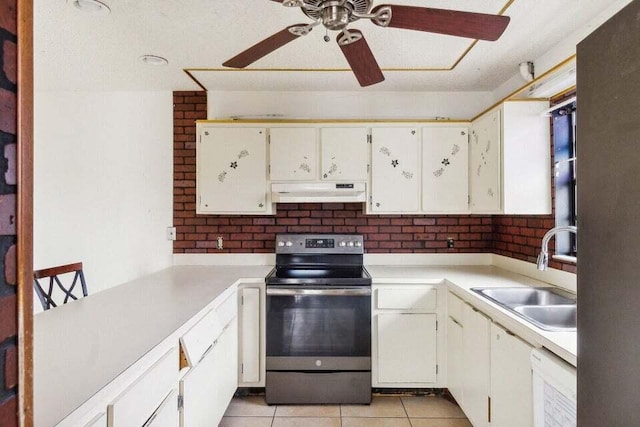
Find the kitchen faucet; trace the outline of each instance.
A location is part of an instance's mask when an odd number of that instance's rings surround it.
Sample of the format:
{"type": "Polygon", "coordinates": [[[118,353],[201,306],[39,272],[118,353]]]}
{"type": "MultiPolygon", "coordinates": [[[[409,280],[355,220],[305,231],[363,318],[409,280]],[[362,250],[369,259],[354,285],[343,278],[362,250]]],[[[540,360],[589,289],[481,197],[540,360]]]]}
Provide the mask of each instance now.
{"type": "Polygon", "coordinates": [[[542,244],[541,251],[538,256],[537,261],[537,269],[541,271],[547,270],[548,264],[548,244],[550,239],[555,235],[560,232],[569,231],[567,232],[572,232],[577,235],[577,226],[558,226],[549,230],[544,236],[542,240],[542,244]]]}

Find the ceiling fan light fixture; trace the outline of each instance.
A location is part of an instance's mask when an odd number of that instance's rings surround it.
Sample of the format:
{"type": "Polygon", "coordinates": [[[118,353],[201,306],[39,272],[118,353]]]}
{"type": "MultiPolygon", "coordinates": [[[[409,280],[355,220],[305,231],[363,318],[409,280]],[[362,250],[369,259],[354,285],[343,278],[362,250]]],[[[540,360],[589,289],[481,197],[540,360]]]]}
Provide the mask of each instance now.
{"type": "Polygon", "coordinates": [[[154,66],[161,66],[168,65],[168,61],[166,58],[155,55],[143,55],[139,57],[139,60],[143,63],[147,65],[154,66]]]}
{"type": "Polygon", "coordinates": [[[106,4],[101,1],[97,0],[73,0],[73,5],[79,10],[86,13],[97,15],[105,15],[110,13],[111,9],[106,4]]]}

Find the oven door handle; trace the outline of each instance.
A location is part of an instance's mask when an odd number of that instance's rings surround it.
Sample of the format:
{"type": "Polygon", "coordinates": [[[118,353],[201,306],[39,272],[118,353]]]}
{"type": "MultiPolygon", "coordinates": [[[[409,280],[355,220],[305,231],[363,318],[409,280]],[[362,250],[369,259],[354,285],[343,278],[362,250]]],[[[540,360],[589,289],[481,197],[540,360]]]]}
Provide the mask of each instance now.
{"type": "Polygon", "coordinates": [[[282,288],[277,288],[271,287],[266,290],[266,295],[281,296],[370,296],[372,292],[370,288],[348,288],[326,289],[304,289],[282,288]]]}

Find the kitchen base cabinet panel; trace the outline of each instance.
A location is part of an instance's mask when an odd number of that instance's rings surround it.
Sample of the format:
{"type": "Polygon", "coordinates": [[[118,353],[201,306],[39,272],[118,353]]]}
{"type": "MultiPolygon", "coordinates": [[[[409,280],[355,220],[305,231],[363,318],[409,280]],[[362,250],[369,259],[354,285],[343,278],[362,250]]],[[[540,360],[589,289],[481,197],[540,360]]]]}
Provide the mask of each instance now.
{"type": "Polygon", "coordinates": [[[187,373],[180,383],[183,405],[181,413],[181,427],[217,426],[221,419],[237,388],[237,319],[234,319],[214,344],[205,354],[201,361],[187,373]]]}
{"type": "Polygon", "coordinates": [[[240,299],[239,320],[239,383],[241,387],[264,387],[264,363],[263,359],[264,351],[264,338],[265,334],[264,327],[263,311],[264,303],[264,287],[245,287],[239,290],[240,299]]]}
{"type": "Polygon", "coordinates": [[[490,342],[491,320],[469,305],[464,305],[463,322],[463,385],[462,389],[463,399],[463,404],[462,408],[474,427],[489,427],[489,421],[491,365],[490,342]]]}
{"type": "Polygon", "coordinates": [[[138,427],[144,424],[154,413],[163,401],[171,389],[176,386],[179,363],[178,348],[174,347],[164,355],[150,368],[144,373],[126,390],[121,393],[108,407],[108,427],[138,427]]]}
{"type": "Polygon", "coordinates": [[[418,314],[391,313],[377,315],[377,378],[379,383],[435,383],[437,378],[436,371],[436,362],[437,358],[436,345],[437,336],[436,327],[437,316],[433,314],[418,314]]]}
{"type": "Polygon", "coordinates": [[[463,343],[463,329],[462,325],[449,316],[447,323],[447,354],[448,358],[447,369],[447,373],[448,389],[459,405],[463,405],[463,385],[464,381],[463,362],[463,356],[464,352],[463,343]]]}
{"type": "Polygon", "coordinates": [[[533,415],[532,376],[530,359],[532,347],[520,339],[496,324],[491,324],[491,425],[495,427],[533,427],[533,415]]]}

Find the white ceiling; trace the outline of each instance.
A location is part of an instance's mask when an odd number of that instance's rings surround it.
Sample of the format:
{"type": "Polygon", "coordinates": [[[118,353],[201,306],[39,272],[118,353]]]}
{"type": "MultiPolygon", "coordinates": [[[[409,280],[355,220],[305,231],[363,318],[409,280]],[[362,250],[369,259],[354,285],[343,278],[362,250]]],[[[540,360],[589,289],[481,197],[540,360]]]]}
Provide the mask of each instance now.
{"type": "MultiPolygon", "coordinates": [[[[318,26],[307,36],[294,41],[250,66],[261,69],[307,69],[311,71],[227,71],[221,63],[259,41],[293,24],[312,22],[298,9],[286,8],[270,0],[101,0],[110,6],[112,13],[103,17],[80,12],[67,0],[35,0],[35,90],[192,90],[200,88],[182,71],[189,68],[194,77],[209,90],[288,91],[366,90],[371,91],[476,91],[493,90],[515,74],[519,63],[539,57],[565,36],[572,33],[607,8],[611,0],[467,0],[375,0],[374,5],[387,3],[451,9],[496,14],[511,2],[504,15],[511,16],[511,24],[498,42],[479,41],[452,71],[385,71],[386,82],[361,90],[351,71],[313,71],[318,70],[343,70],[349,67],[335,41],[335,32],[330,33],[331,43],[323,42],[324,29],[318,26]],[[171,64],[161,67],[144,66],[138,59],[143,53],[166,57],[171,64]]],[[[381,67],[386,68],[450,69],[472,44],[474,40],[397,29],[381,28],[361,19],[350,26],[362,30],[381,67]]]]}

